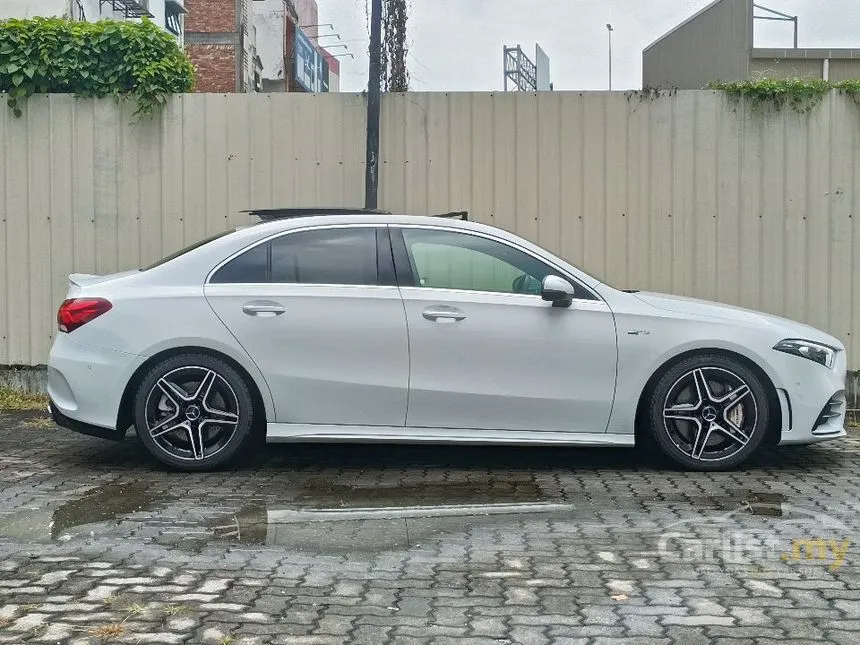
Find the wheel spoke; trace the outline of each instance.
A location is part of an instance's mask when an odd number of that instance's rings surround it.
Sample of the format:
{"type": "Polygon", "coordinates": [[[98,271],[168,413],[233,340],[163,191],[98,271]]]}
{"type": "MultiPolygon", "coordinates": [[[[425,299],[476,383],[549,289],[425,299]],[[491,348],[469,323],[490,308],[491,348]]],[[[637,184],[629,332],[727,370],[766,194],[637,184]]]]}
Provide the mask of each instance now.
{"type": "Polygon", "coordinates": [[[727,404],[727,408],[732,407],[741,401],[741,400],[752,392],[747,384],[743,384],[725,395],[716,399],[715,402],[722,404],[727,404]]]}
{"type": "Polygon", "coordinates": [[[696,420],[697,431],[691,444],[691,457],[695,459],[701,459],[703,453],[711,434],[712,428],[705,429],[700,421],[696,420]]]}
{"type": "Polygon", "coordinates": [[[180,415],[179,412],[179,408],[176,408],[172,416],[162,420],[155,425],[149,428],[149,431],[152,436],[159,436],[154,433],[162,434],[161,430],[162,430],[165,425],[170,424],[178,419],[180,415]]]}
{"type": "Polygon", "coordinates": [[[238,423],[238,415],[227,411],[210,408],[204,405],[205,414],[203,421],[204,422],[223,424],[230,424],[234,425],[238,423]]]}
{"type": "Polygon", "coordinates": [[[204,458],[203,429],[201,423],[195,430],[189,423],[186,428],[193,457],[196,460],[201,460],[204,458]]]}
{"type": "Polygon", "coordinates": [[[698,404],[700,405],[707,401],[711,402],[715,401],[702,368],[693,369],[693,378],[699,398],[698,404]]]}
{"type": "Polygon", "coordinates": [[[180,406],[180,402],[187,402],[193,400],[194,396],[189,396],[187,392],[177,385],[164,378],[160,378],[157,383],[158,386],[177,408],[180,406]]]}
{"type": "Polygon", "coordinates": [[[191,428],[187,420],[167,426],[163,427],[157,430],[156,429],[150,430],[150,435],[154,438],[156,438],[169,433],[173,431],[183,429],[188,430],[191,428]]]}
{"type": "Polygon", "coordinates": [[[710,426],[710,431],[716,431],[744,447],[749,441],[749,437],[746,435],[738,428],[729,422],[725,421],[722,425],[713,421],[710,426]]]}
{"type": "Polygon", "coordinates": [[[663,412],[664,419],[669,419],[689,421],[698,421],[700,405],[684,404],[678,404],[665,408],[663,412]]]}
{"type": "Polygon", "coordinates": [[[214,371],[208,370],[205,374],[192,398],[201,402],[205,403],[211,391],[213,385],[216,379],[216,375],[214,371]]]}

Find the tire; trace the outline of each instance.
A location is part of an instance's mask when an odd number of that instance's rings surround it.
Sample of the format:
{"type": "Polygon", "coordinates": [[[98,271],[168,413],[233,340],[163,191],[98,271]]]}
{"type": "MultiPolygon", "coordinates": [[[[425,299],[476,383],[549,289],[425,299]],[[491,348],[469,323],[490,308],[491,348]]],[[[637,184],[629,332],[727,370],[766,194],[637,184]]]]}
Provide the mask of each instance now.
{"type": "Polygon", "coordinates": [[[648,419],[653,439],[660,451],[676,464],[689,470],[708,471],[726,470],[737,466],[746,460],[756,451],[767,434],[770,421],[768,395],[761,379],[750,369],[738,361],[725,355],[714,354],[690,357],[670,366],[656,383],[651,396],[648,419]]]}
{"type": "Polygon", "coordinates": [[[149,452],[158,460],[176,469],[186,471],[202,471],[215,469],[231,462],[239,455],[253,433],[255,412],[252,395],[244,378],[232,366],[217,358],[203,354],[189,353],[168,358],[154,366],[144,377],[136,393],[134,403],[134,418],[137,434],[149,452]]]}

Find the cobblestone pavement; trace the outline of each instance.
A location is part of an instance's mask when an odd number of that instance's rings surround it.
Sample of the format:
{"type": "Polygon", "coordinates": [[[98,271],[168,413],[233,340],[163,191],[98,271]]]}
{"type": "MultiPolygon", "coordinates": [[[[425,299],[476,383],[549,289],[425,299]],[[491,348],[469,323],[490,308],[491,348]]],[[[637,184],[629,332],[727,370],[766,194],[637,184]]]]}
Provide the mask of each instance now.
{"type": "Polygon", "coordinates": [[[718,474],[681,473],[647,464],[632,450],[343,446],[270,446],[264,459],[241,469],[211,474],[177,474],[159,467],[133,438],[117,445],[59,430],[39,414],[0,415],[0,642],[17,643],[409,644],[413,643],[556,644],[860,643],[860,572],[857,541],[860,524],[860,442],[856,434],[843,441],[818,447],[770,449],[745,470],[718,474]]]}

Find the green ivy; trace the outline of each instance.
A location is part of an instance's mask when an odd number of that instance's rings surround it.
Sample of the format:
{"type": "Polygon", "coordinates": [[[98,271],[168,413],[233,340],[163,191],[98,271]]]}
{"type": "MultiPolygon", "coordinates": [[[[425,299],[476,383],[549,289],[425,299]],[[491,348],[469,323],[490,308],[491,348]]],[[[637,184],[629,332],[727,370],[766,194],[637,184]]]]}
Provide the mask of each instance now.
{"type": "Polygon", "coordinates": [[[860,105],[860,79],[851,79],[838,82],[833,84],[833,88],[837,90],[842,94],[849,96],[859,107],[860,105]]]}
{"type": "Polygon", "coordinates": [[[782,79],[763,78],[738,82],[712,82],[707,85],[707,89],[725,91],[730,98],[737,100],[749,100],[754,110],[769,107],[779,110],[788,105],[797,112],[804,114],[809,112],[818,104],[828,92],[835,89],[850,96],[860,105],[860,80],[851,80],[834,83],[820,79],[808,79],[794,78],[782,79]]]}
{"type": "Polygon", "coordinates": [[[17,117],[21,115],[22,102],[35,93],[71,93],[83,97],[130,97],[137,100],[137,114],[149,114],[165,102],[169,94],[192,91],[194,85],[195,69],[176,41],[166,32],[144,17],[141,23],[105,20],[94,23],[71,21],[59,18],[34,18],[0,21],[0,91],[8,94],[7,103],[17,117]]]}

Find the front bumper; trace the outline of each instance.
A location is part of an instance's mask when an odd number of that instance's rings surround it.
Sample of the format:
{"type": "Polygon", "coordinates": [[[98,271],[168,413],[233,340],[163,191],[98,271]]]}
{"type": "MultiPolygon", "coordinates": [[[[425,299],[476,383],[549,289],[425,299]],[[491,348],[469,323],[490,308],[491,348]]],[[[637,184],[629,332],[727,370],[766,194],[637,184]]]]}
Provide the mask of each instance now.
{"type": "Polygon", "coordinates": [[[778,356],[774,362],[779,364],[779,372],[782,376],[784,398],[788,406],[788,419],[784,418],[779,445],[808,444],[837,439],[847,435],[844,428],[846,411],[845,388],[847,364],[845,351],[839,351],[833,368],[829,369],[807,359],[786,354],[778,356]]]}

